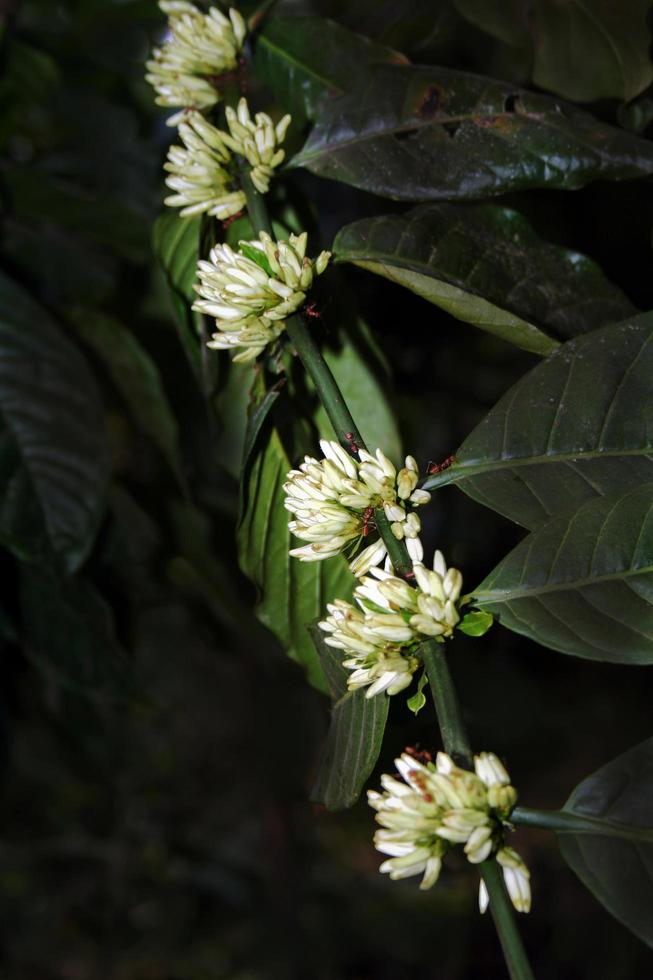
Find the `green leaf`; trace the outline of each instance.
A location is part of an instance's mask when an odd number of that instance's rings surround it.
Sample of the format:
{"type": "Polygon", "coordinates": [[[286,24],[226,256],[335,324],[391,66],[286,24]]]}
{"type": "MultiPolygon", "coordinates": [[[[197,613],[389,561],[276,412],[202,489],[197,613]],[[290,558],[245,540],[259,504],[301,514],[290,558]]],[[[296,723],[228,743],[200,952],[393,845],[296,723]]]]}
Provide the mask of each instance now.
{"type": "Polygon", "coordinates": [[[244,242],[239,244],[239,251],[245,256],[258,265],[269,276],[274,276],[274,273],[264,252],[244,242]]]}
{"type": "Polygon", "coordinates": [[[389,698],[384,694],[366,699],[364,689],[346,691],[346,669],[342,667],[340,653],[325,645],[320,629],[314,628],[311,633],[333,696],[340,695],[333,706],[329,731],[316,782],[311,793],[311,801],[324,804],[330,811],[351,807],[358,799],[375,765],[381,749],[389,708],[389,698]]]}
{"type": "Polygon", "coordinates": [[[109,469],[109,456],[103,412],[95,382],[81,353],[26,291],[0,273],[0,347],[2,367],[0,371],[0,541],[20,559],[45,560],[55,555],[70,572],[79,567],[90,551],[103,513],[109,469]]]}
{"type": "Polygon", "coordinates": [[[520,542],[473,592],[475,604],[496,616],[502,625],[547,647],[588,659],[628,664],[653,664],[653,484],[648,484],[618,496],[591,500],[572,513],[552,520],[520,542]]]}
{"type": "Polygon", "coordinates": [[[150,356],[130,331],[113,319],[101,313],[87,310],[78,310],[74,317],[76,327],[81,337],[103,361],[114,384],[130,410],[134,422],[157,446],[168,463],[183,491],[186,486],[180,452],[178,426],[166,395],[158,368],[150,356]]]}
{"type": "Polygon", "coordinates": [[[292,467],[277,430],[262,424],[259,453],[250,455],[250,464],[245,471],[240,521],[237,536],[240,564],[243,571],[256,585],[258,591],[257,616],[276,635],[287,654],[305,668],[309,682],[321,690],[325,690],[325,680],[306,626],[324,614],[326,604],[337,597],[347,599],[351,596],[354,579],[344,559],[339,556],[328,561],[302,562],[289,556],[289,549],[294,546],[288,528],[289,515],[285,508],[283,486],[287,474],[292,467]]]}
{"type": "Polygon", "coordinates": [[[399,284],[465,322],[471,323],[523,348],[538,354],[552,353],[558,341],[625,317],[635,311],[631,302],[605,278],[598,267],[586,257],[540,240],[529,224],[518,212],[493,205],[473,206],[438,204],[418,207],[402,215],[389,215],[363,219],[342,228],[332,247],[337,261],[348,261],[399,284]]]}
{"type": "Polygon", "coordinates": [[[468,495],[525,527],[534,527],[597,496],[615,494],[653,480],[653,392],[650,379],[653,373],[653,314],[648,313],[569,341],[514,385],[456,451],[456,462],[448,469],[425,480],[427,490],[449,483],[457,483],[468,495]]]}
{"type": "MultiPolygon", "coordinates": [[[[397,462],[401,461],[401,439],[395,417],[389,399],[390,384],[385,374],[384,366],[378,363],[378,358],[369,329],[360,320],[355,331],[340,331],[340,347],[324,349],[324,356],[348,405],[350,411],[369,450],[373,452],[381,447],[388,457],[397,462]]],[[[324,409],[321,405],[315,416],[319,430],[326,438],[335,438],[335,434],[324,409]]]]}
{"type": "Polygon", "coordinates": [[[530,43],[530,38],[527,27],[528,17],[525,7],[524,0],[454,0],[455,7],[467,20],[506,44],[519,46],[530,43]]]}
{"type": "Polygon", "coordinates": [[[158,217],[155,223],[153,233],[153,250],[165,273],[177,317],[179,336],[189,361],[199,375],[201,354],[198,333],[190,307],[196,296],[193,286],[196,280],[196,269],[198,258],[201,217],[181,218],[175,211],[167,210],[158,217]]]}
{"type": "Polygon", "coordinates": [[[474,637],[481,637],[490,629],[493,623],[493,616],[485,611],[478,610],[467,613],[457,627],[460,631],[469,636],[474,637]]]}
{"type": "Polygon", "coordinates": [[[558,832],[559,844],[564,858],[581,880],[610,913],[648,945],[653,947],[653,890],[651,886],[651,868],[653,864],[653,737],[619,756],[581,782],[572,793],[562,811],[589,819],[587,829],[578,833],[558,832]]]}
{"type": "Polygon", "coordinates": [[[421,675],[418,682],[417,690],[406,702],[409,709],[417,716],[421,710],[426,706],[426,698],[423,693],[423,689],[428,682],[428,678],[425,669],[421,675]]]}
{"type": "Polygon", "coordinates": [[[118,642],[110,607],[90,583],[80,578],[60,578],[31,566],[21,568],[20,595],[24,626],[24,643],[29,656],[67,687],[87,694],[103,692],[113,694],[125,691],[132,683],[131,665],[127,654],[118,642]]]}
{"type": "Polygon", "coordinates": [[[534,187],[574,189],[600,178],[617,180],[647,176],[653,173],[653,146],[648,142],[606,124],[568,104],[483,77],[449,69],[425,67],[376,66],[368,71],[365,83],[325,104],[303,150],[291,161],[291,165],[305,167],[317,175],[338,180],[379,195],[406,201],[479,198],[534,187]]]}
{"type": "Polygon", "coordinates": [[[298,126],[316,118],[318,108],[326,97],[340,94],[355,84],[363,81],[370,65],[381,63],[407,63],[404,56],[362,36],[351,32],[334,21],[318,17],[282,17],[272,16],[266,20],[255,46],[255,66],[257,74],[273,91],[278,103],[293,116],[293,125],[298,126]]]}

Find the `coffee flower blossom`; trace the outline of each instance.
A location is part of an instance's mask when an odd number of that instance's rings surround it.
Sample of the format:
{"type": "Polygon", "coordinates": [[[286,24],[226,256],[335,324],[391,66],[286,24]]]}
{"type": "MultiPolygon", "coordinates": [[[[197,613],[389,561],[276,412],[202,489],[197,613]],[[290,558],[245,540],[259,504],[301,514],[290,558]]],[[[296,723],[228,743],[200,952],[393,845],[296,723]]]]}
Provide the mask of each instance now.
{"type": "Polygon", "coordinates": [[[354,591],[357,607],[341,599],[327,605],[328,617],[317,625],[326,633],[325,643],[344,652],[343,666],[352,672],[347,681],[350,691],[367,686],[366,697],[370,698],[384,691],[390,695],[395,694],[407,687],[420,664],[417,654],[418,647],[429,636],[441,643],[453,635],[454,628],[459,621],[458,602],[462,585],[462,574],[455,568],[447,569],[442,554],[438,551],[435,555],[433,572],[418,564],[414,565],[416,587],[375,566],[354,591]]]}
{"type": "Polygon", "coordinates": [[[259,112],[252,121],[246,99],[241,98],[236,111],[228,105],[225,110],[226,119],[229,132],[221,134],[224,143],[236,154],[245,158],[251,167],[250,175],[256,189],[264,195],[269,189],[269,183],[275,169],[284,160],[285,152],[280,147],[291,121],[291,116],[287,113],[275,126],[267,113],[259,112]]]}
{"type": "MultiPolygon", "coordinates": [[[[399,471],[380,449],[374,456],[365,450],[359,450],[357,460],[334,441],[321,440],[320,444],[324,457],[321,461],[307,455],[299,468],[289,473],[284,488],[286,495],[285,506],[294,516],[288,527],[294,535],[308,544],[290,551],[290,555],[304,561],[314,561],[330,558],[368,538],[370,530],[374,529],[374,509],[383,508],[396,537],[405,538],[410,555],[415,562],[423,559],[422,546],[418,536],[421,529],[419,517],[410,509],[430,501],[430,493],[416,489],[418,478],[417,464],[412,457],[406,457],[405,466],[399,471]]],[[[353,573],[359,577],[386,558],[387,551],[382,539],[378,538],[366,547],[349,565],[353,573]]]]}
{"type": "Polygon", "coordinates": [[[217,330],[207,344],[216,349],[244,348],[234,358],[238,363],[253,360],[284,331],[286,318],[302,305],[315,276],[324,272],[331,254],[323,250],[314,261],[306,256],[307,234],[290,235],[289,241],[274,241],[266,232],[261,232],[258,240],[239,243],[239,251],[235,252],[226,244],[218,244],[212,250],[208,260],[199,260],[197,268],[199,283],[196,287],[199,297],[192,309],[215,318],[217,330]]]}
{"type": "MultiPolygon", "coordinates": [[[[219,9],[212,7],[206,15],[192,4],[183,0],[160,0],[158,7],[169,16],[168,31],[169,35],[161,47],[153,50],[151,59],[146,62],[146,79],[157,91],[156,103],[163,106],[205,110],[214,105],[221,98],[217,85],[219,76],[236,68],[247,30],[246,24],[239,12],[232,7],[227,18],[219,9]]],[[[183,110],[167,120],[168,125],[176,125],[183,117],[183,110]]]]}
{"type": "MultiPolygon", "coordinates": [[[[400,779],[389,775],[381,776],[382,792],[368,791],[368,802],[376,811],[376,820],[381,825],[374,838],[375,848],[389,857],[379,869],[395,880],[422,874],[421,889],[429,889],[437,882],[445,855],[457,844],[461,845],[469,862],[478,865],[493,854],[502,868],[507,891],[517,912],[529,912],[531,903],[529,871],[517,852],[505,845],[505,834],[517,794],[502,763],[494,754],[486,752],[474,757],[474,773],[457,767],[448,754],[438,752],[435,765],[427,755],[424,761],[407,751],[395,763],[400,779]]],[[[487,890],[481,881],[479,900],[481,911],[485,911],[488,903],[487,890]]]]}
{"type": "Polygon", "coordinates": [[[199,112],[191,112],[186,114],[177,131],[185,146],[172,146],[169,150],[167,163],[163,166],[168,173],[166,184],[174,193],[164,199],[167,205],[181,208],[181,216],[189,216],[206,213],[224,220],[240,212],[247,202],[243,190],[234,188],[234,178],[229,166],[232,159],[230,152],[223,141],[221,132],[207,121],[199,112]]]}

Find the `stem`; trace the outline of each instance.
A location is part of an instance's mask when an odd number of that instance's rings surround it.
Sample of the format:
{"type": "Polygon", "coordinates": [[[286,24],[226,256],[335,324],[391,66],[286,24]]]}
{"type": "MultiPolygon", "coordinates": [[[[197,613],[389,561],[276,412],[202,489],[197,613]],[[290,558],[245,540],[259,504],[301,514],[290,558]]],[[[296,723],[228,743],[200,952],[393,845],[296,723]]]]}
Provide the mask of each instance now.
{"type": "Polygon", "coordinates": [[[446,659],[444,644],[438,643],[434,638],[422,644],[420,649],[427,673],[445,750],[458,765],[467,769],[473,769],[472,752],[460,705],[446,659]]]}
{"type": "Polygon", "coordinates": [[[557,833],[589,834],[636,840],[642,842],[653,842],[653,830],[572,813],[563,810],[553,811],[548,811],[523,807],[518,807],[511,813],[511,821],[517,825],[553,831],[557,833]]]}
{"type": "MultiPolygon", "coordinates": [[[[313,382],[341,444],[353,455],[366,448],[336,381],[302,315],[296,314],[286,320],[287,332],[313,382]]],[[[473,769],[472,753],[460,706],[444,653],[443,645],[429,639],[421,647],[434,701],[445,750],[465,768],[473,769]]],[[[489,859],[480,866],[490,899],[491,910],[512,980],[534,980],[516,925],[514,911],[506,892],[498,865],[494,859],[489,859]]],[[[412,563],[404,542],[394,537],[384,511],[381,507],[375,511],[376,523],[397,575],[410,578],[414,576],[412,563]]],[[[246,196],[249,215],[255,232],[266,231],[271,234],[271,225],[264,198],[255,189],[245,168],[241,165],[242,186],[246,196]]]]}
{"type": "Polygon", "coordinates": [[[488,892],[490,909],[500,941],[507,967],[512,980],[535,980],[517,927],[515,913],[505,887],[499,866],[495,859],[488,859],[479,866],[488,892]]]}

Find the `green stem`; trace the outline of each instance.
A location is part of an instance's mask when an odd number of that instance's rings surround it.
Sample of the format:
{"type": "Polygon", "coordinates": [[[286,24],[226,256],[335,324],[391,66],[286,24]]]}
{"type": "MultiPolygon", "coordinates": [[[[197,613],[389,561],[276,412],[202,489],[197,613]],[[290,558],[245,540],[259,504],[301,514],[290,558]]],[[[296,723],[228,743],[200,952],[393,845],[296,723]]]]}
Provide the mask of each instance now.
{"type": "Polygon", "coordinates": [[[495,859],[488,859],[480,865],[480,870],[488,892],[490,909],[500,941],[511,980],[534,980],[534,975],[532,971],[517,927],[515,913],[504,884],[500,868],[495,859]]]}
{"type": "Polygon", "coordinates": [[[457,764],[466,769],[473,769],[473,764],[471,746],[464,722],[460,705],[447,662],[444,644],[438,643],[434,638],[421,645],[420,650],[426,669],[445,750],[457,764]]]}
{"type": "Polygon", "coordinates": [[[653,842],[653,830],[559,810],[555,811],[548,811],[523,807],[518,807],[511,813],[511,821],[518,826],[532,827],[559,833],[589,834],[636,840],[642,842],[653,842]]]}
{"type": "MultiPolygon", "coordinates": [[[[341,444],[354,456],[359,450],[366,448],[336,381],[302,315],[296,314],[286,320],[287,332],[313,382],[341,444]]],[[[422,648],[445,750],[466,768],[473,768],[472,754],[457,696],[444,654],[444,646],[433,641],[427,641],[422,648]]],[[[490,899],[490,906],[512,980],[534,980],[516,925],[513,908],[506,893],[501,874],[495,860],[491,859],[482,864],[482,872],[490,899]]],[[[399,541],[394,537],[383,509],[377,509],[374,517],[396,573],[405,577],[413,577],[412,563],[403,540],[399,541]]],[[[271,225],[264,199],[255,189],[243,166],[241,170],[242,187],[246,194],[248,211],[255,232],[266,231],[271,234],[271,225]]]]}

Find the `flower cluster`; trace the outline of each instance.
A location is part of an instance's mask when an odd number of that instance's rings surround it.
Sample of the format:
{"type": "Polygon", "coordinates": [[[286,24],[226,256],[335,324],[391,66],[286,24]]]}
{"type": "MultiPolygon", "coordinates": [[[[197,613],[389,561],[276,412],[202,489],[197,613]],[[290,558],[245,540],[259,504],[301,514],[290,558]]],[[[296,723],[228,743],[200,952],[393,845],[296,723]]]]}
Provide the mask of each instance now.
{"type": "MultiPolygon", "coordinates": [[[[184,0],[160,0],[159,7],[169,18],[169,36],[160,48],[154,50],[152,58],[146,63],[146,79],[157,91],[157,104],[169,107],[207,109],[216,103],[220,97],[217,85],[219,76],[236,68],[247,30],[245,22],[237,10],[231,7],[228,18],[214,7],[205,15],[191,3],[184,0]]],[[[168,120],[168,125],[177,125],[184,113],[178,112],[168,120]]]]}
{"type": "MultiPolygon", "coordinates": [[[[422,561],[423,553],[419,535],[421,528],[419,517],[410,509],[430,501],[430,493],[417,489],[418,469],[414,459],[408,455],[400,472],[379,449],[374,456],[364,450],[359,450],[359,460],[354,459],[335,441],[322,440],[319,444],[325,457],[321,461],[307,455],[298,469],[289,472],[284,489],[286,495],[285,506],[295,517],[289,524],[290,532],[308,544],[290,551],[291,556],[307,561],[321,560],[335,556],[352,543],[357,543],[368,537],[375,509],[383,507],[394,534],[398,539],[405,538],[409,553],[414,561],[422,561]]],[[[386,557],[386,548],[380,537],[363,550],[350,566],[355,575],[360,577],[386,557]]]]}
{"type": "MultiPolygon", "coordinates": [[[[422,874],[421,889],[430,889],[438,880],[444,855],[456,844],[462,844],[468,861],[477,865],[493,854],[502,867],[507,891],[516,910],[524,913],[530,911],[531,897],[528,869],[518,854],[505,844],[505,829],[518,796],[504,767],[493,753],[483,753],[475,757],[475,773],[457,767],[446,753],[438,753],[435,764],[428,757],[424,763],[415,753],[405,752],[395,763],[401,780],[389,775],[382,776],[383,792],[368,791],[368,802],[377,811],[376,820],[381,826],[374,838],[375,848],[390,858],[380,866],[380,871],[396,879],[422,874]]],[[[478,900],[482,912],[488,907],[488,893],[482,881],[478,900]]]]}
{"type": "Polygon", "coordinates": [[[186,114],[178,129],[185,148],[173,146],[169,149],[167,162],[164,166],[169,175],[166,179],[167,186],[175,192],[164,200],[167,205],[182,208],[181,215],[188,216],[205,213],[224,220],[240,212],[246,203],[244,191],[233,188],[233,178],[228,167],[231,160],[231,153],[223,141],[221,132],[213,126],[198,112],[193,111],[186,114]]]}
{"type": "Polygon", "coordinates": [[[285,154],[279,145],[283,142],[292,117],[287,113],[275,126],[267,113],[258,112],[252,121],[247,101],[241,97],[236,110],[227,105],[225,112],[229,133],[221,133],[224,143],[236,154],[245,158],[250,165],[252,182],[261,194],[267,193],[270,179],[273,175],[275,168],[283,161],[285,154]]]}
{"type": "Polygon", "coordinates": [[[349,690],[367,687],[366,697],[372,697],[381,692],[395,694],[407,687],[419,665],[415,649],[429,636],[442,642],[453,634],[454,628],[459,621],[458,602],[462,585],[462,574],[455,568],[447,569],[442,554],[437,550],[432,571],[419,564],[414,565],[416,588],[380,568],[374,568],[353,593],[359,608],[343,600],[337,600],[327,606],[329,616],[318,625],[327,635],[325,644],[345,651],[344,667],[352,671],[348,679],[349,690]]]}
{"type": "Polygon", "coordinates": [[[196,287],[199,297],[192,309],[215,318],[217,328],[207,346],[219,349],[245,348],[234,357],[234,361],[244,362],[255,359],[284,329],[284,320],[302,305],[315,275],[323,273],[331,254],[324,250],[314,261],[306,256],[307,234],[291,235],[288,242],[274,240],[263,231],[257,241],[240,242],[238,253],[225,244],[216,245],[211,251],[209,260],[200,260],[198,264],[199,283],[196,287]]]}

